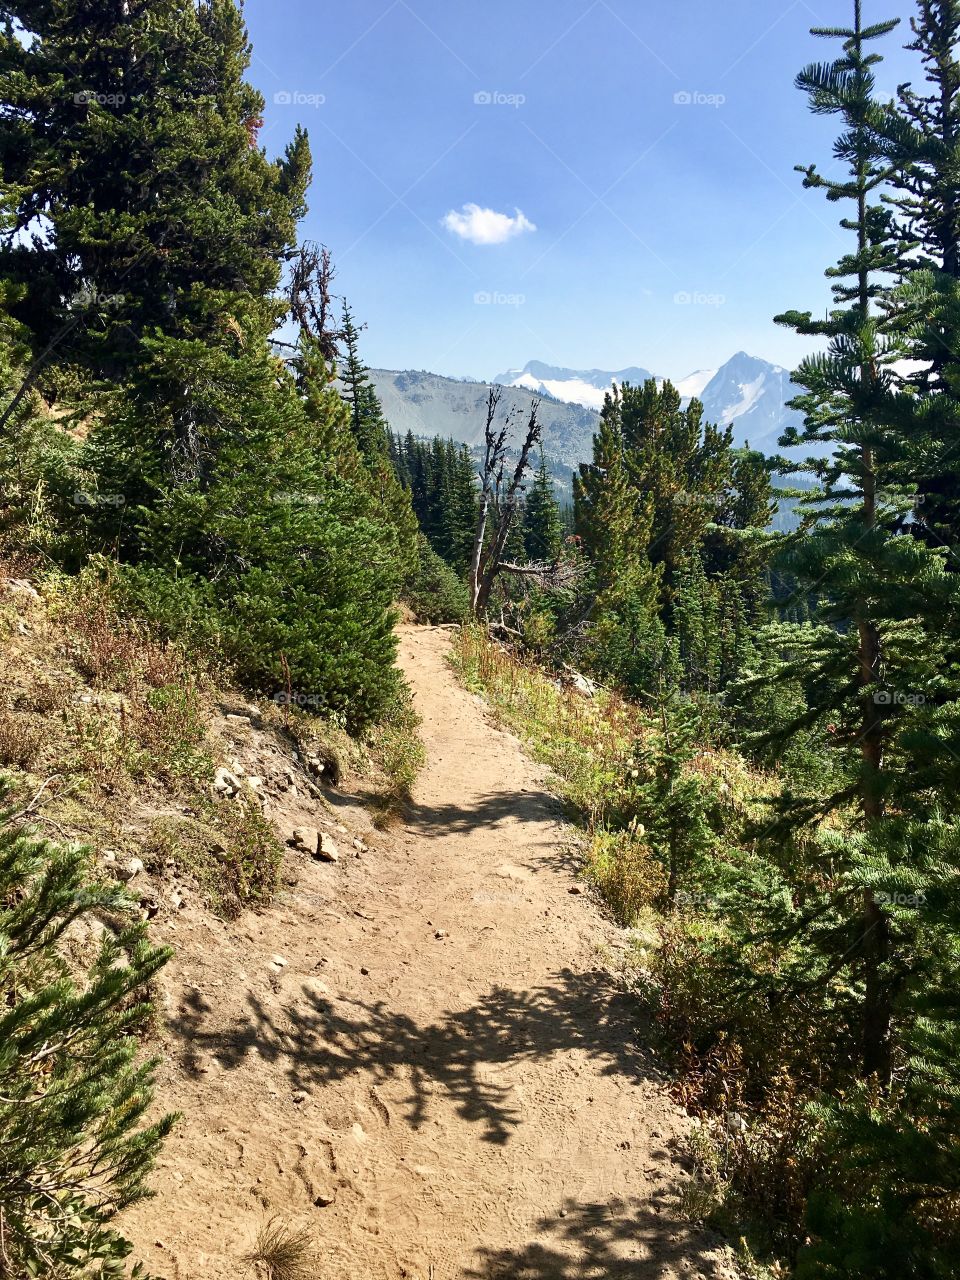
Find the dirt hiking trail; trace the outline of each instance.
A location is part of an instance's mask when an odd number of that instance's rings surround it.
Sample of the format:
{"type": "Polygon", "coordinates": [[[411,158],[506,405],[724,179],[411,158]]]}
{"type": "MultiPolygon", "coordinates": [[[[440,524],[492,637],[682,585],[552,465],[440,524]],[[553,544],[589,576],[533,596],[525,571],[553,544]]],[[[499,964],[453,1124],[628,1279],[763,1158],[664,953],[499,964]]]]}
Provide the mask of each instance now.
{"type": "Polygon", "coordinates": [[[723,1278],[737,1275],[719,1241],[682,1221],[673,1196],[685,1175],[670,1144],[685,1126],[643,1051],[632,1007],[608,972],[626,941],[577,883],[575,855],[544,774],[513,737],[492,725],[481,701],[460,687],[445,658],[450,636],[440,629],[404,628],[401,659],[422,716],[428,762],[403,826],[380,836],[354,797],[332,794],[334,833],[346,851],[335,866],[303,858],[272,909],[228,924],[188,909],[166,927],[177,954],[163,977],[167,1059],[160,1072],[160,1102],[184,1113],[153,1180],[159,1194],[123,1219],[150,1271],[166,1280],[232,1280],[257,1273],[243,1261],[262,1222],[275,1215],[312,1233],[317,1258],[306,1274],[321,1280],[455,1280],[503,1276],[525,1280],[723,1278]]]}

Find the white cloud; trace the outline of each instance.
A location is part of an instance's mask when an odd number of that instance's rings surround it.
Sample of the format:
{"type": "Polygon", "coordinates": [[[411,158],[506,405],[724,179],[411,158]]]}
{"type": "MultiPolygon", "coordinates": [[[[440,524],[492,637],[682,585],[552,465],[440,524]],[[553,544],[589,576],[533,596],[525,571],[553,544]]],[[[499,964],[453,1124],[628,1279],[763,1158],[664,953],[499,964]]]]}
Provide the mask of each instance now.
{"type": "Polygon", "coordinates": [[[491,245],[500,244],[523,233],[536,231],[536,226],[519,209],[515,209],[515,217],[489,208],[483,208],[474,203],[466,203],[460,211],[451,210],[442,220],[442,226],[462,239],[477,245],[491,245]]]}

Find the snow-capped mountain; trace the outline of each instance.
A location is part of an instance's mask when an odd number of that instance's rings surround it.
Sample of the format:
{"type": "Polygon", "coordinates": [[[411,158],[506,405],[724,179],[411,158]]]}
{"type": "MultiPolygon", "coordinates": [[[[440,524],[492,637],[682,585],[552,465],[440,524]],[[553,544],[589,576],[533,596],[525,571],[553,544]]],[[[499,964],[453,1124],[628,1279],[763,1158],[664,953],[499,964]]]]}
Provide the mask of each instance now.
{"type": "Polygon", "coordinates": [[[778,439],[789,422],[801,423],[802,415],[786,407],[787,403],[801,392],[786,369],[740,351],[719,370],[700,393],[707,419],[725,426],[732,423],[737,444],[748,444],[767,453],[776,453],[778,439]]]}
{"type": "MultiPolygon", "coordinates": [[[[748,444],[769,453],[777,451],[777,441],[787,423],[800,417],[785,406],[798,392],[786,369],[740,351],[718,370],[700,370],[673,382],[686,401],[696,396],[703,401],[706,418],[721,425],[733,424],[736,444],[748,444]]],[[[511,370],[494,380],[506,386],[517,387],[599,411],[606,392],[614,382],[641,383],[654,375],[639,367],[616,371],[563,369],[533,361],[521,369],[511,370]]]]}
{"type": "Polygon", "coordinates": [[[718,370],[699,370],[678,381],[674,384],[681,395],[687,401],[695,397],[702,397],[706,388],[717,374],[718,370]]]}
{"type": "Polygon", "coordinates": [[[522,387],[537,394],[546,394],[563,401],[580,404],[597,412],[602,408],[605,395],[614,381],[621,383],[641,384],[653,375],[645,369],[633,367],[614,372],[598,370],[572,370],[552,366],[532,360],[522,369],[510,370],[494,379],[495,383],[506,386],[522,387]]]}
{"type": "MultiPolygon", "coordinates": [[[[489,384],[453,379],[422,371],[391,371],[374,369],[370,373],[388,422],[395,433],[429,439],[438,436],[474,446],[482,441],[489,384]]],[[[576,401],[565,401],[543,394],[539,387],[532,391],[523,385],[507,387],[501,405],[503,420],[512,419],[512,433],[522,430],[537,395],[543,396],[540,414],[545,449],[550,459],[569,469],[591,457],[593,436],[599,421],[597,413],[576,401]]]]}

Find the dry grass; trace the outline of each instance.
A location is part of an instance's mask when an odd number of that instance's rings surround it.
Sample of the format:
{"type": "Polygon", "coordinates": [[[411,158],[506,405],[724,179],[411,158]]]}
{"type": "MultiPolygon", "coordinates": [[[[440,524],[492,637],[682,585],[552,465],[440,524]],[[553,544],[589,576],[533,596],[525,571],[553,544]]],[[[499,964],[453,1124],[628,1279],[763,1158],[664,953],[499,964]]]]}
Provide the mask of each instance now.
{"type": "Polygon", "coordinates": [[[14,767],[24,771],[30,770],[37,762],[42,752],[45,740],[45,735],[35,719],[21,712],[0,707],[0,767],[14,767]]]}
{"type": "Polygon", "coordinates": [[[519,734],[536,758],[550,767],[560,780],[565,798],[579,810],[591,831],[602,827],[618,797],[625,766],[636,741],[649,731],[643,710],[614,693],[603,690],[591,699],[561,684],[531,662],[526,662],[491,640],[482,629],[464,627],[452,658],[467,686],[485,694],[505,723],[519,734]]]}
{"type": "Polygon", "coordinates": [[[3,621],[10,614],[4,650],[10,660],[0,666],[0,767],[9,774],[13,802],[34,794],[41,781],[53,779],[34,817],[45,830],[62,838],[76,837],[143,857],[161,876],[172,869],[190,875],[213,909],[226,917],[269,901],[277,888],[282,852],[281,843],[253,795],[229,802],[211,796],[210,784],[222,747],[209,735],[218,695],[208,673],[176,646],[160,642],[114,610],[107,585],[82,576],[45,582],[43,601],[24,596],[0,600],[3,621]],[[152,820],[145,831],[132,817],[139,812],[178,815],[167,824],[152,820]]]}
{"type": "Polygon", "coordinates": [[[260,1227],[253,1249],[246,1255],[245,1260],[248,1264],[261,1270],[269,1280],[309,1280],[313,1273],[313,1248],[311,1234],[305,1229],[292,1227],[279,1218],[272,1218],[260,1227]]]}
{"type": "Polygon", "coordinates": [[[533,755],[552,769],[565,799],[577,812],[589,836],[584,873],[596,884],[620,924],[634,926],[642,912],[662,897],[665,887],[665,872],[636,829],[620,830],[619,818],[624,808],[629,764],[637,742],[651,731],[643,709],[604,689],[591,699],[559,682],[534,664],[522,660],[477,628],[463,628],[453,659],[467,685],[485,694],[500,716],[523,740],[533,755]]]}
{"type": "Polygon", "coordinates": [[[386,829],[401,817],[412,796],[413,787],[426,762],[425,751],[420,732],[421,720],[414,707],[411,690],[404,683],[396,698],[381,721],[370,732],[367,744],[374,762],[383,777],[383,785],[374,802],[375,824],[379,829],[386,829]]]}
{"type": "Polygon", "coordinates": [[[145,687],[157,689],[174,684],[183,675],[184,657],[175,645],[158,643],[132,621],[119,617],[103,587],[80,579],[73,581],[54,603],[52,617],[64,636],[64,648],[75,670],[94,688],[130,693],[145,687]]]}
{"type": "MultiPolygon", "coordinates": [[[[452,658],[466,685],[485,696],[501,719],[520,736],[534,756],[552,769],[563,796],[575,810],[589,836],[585,873],[598,887],[620,923],[631,926],[665,894],[666,882],[663,867],[646,842],[640,822],[649,825],[649,815],[634,812],[636,802],[631,777],[637,747],[657,733],[657,724],[647,711],[612,692],[602,689],[590,698],[559,682],[533,662],[523,660],[492,639],[481,628],[463,628],[452,658]]],[[[690,772],[699,776],[716,799],[732,832],[746,815],[761,816],[764,798],[775,789],[775,780],[755,770],[733,752],[704,748],[686,765],[690,772]]]]}

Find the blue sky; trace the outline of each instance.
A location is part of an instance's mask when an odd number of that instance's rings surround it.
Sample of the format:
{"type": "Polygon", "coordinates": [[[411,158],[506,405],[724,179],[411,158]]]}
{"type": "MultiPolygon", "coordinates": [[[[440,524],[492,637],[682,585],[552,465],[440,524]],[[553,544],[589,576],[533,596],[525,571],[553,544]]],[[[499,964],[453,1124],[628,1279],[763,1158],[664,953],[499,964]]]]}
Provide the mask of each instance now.
{"type": "MultiPolygon", "coordinates": [[[[803,64],[832,55],[837,44],[809,36],[810,26],[848,24],[851,0],[723,0],[354,0],[347,6],[308,0],[247,0],[245,11],[255,50],[251,76],[268,101],[262,141],[273,154],[283,146],[299,119],[309,129],[316,167],[304,235],[329,245],[338,267],[337,286],[365,324],[364,357],[370,365],[487,378],[533,359],[576,368],[640,365],[672,378],[719,365],[739,349],[791,366],[805,353],[804,341],[773,324],[772,315],[789,308],[823,308],[829,295],[822,271],[838,257],[847,239],[836,225],[839,210],[803,187],[793,165],[815,161],[829,173],[834,122],[812,117],[792,80],[803,64]]],[[[866,20],[901,16],[901,28],[887,40],[877,83],[887,91],[918,74],[914,57],[903,51],[912,2],[865,3],[866,20]]]]}

